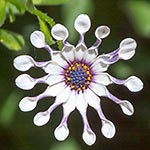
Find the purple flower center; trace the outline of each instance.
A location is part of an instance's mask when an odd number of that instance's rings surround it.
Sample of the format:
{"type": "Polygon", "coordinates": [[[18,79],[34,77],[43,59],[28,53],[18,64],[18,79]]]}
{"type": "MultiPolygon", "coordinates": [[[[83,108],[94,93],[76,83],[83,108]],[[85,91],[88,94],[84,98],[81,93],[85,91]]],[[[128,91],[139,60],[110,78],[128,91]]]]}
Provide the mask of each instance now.
{"type": "Polygon", "coordinates": [[[92,76],[90,68],[89,68],[86,64],[78,62],[73,62],[72,64],[68,66],[65,72],[65,81],[67,85],[69,85],[72,90],[81,91],[83,92],[89,85],[91,81],[92,76]]]}

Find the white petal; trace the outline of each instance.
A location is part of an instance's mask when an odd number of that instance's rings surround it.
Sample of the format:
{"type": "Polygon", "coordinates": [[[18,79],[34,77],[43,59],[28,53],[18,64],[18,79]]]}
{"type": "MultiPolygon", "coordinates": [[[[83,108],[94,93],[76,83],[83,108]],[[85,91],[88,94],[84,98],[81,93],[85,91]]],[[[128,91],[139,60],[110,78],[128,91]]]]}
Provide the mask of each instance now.
{"type": "Polygon", "coordinates": [[[107,70],[109,65],[108,65],[104,63],[103,62],[101,59],[97,59],[92,65],[91,67],[93,71],[93,73],[99,73],[103,72],[107,70]]]}
{"type": "Polygon", "coordinates": [[[121,59],[127,60],[134,56],[135,52],[135,49],[137,45],[135,40],[131,38],[127,38],[123,40],[120,44],[120,46],[119,55],[121,59]]]}
{"type": "Polygon", "coordinates": [[[51,54],[52,59],[51,57],[52,61],[56,62],[59,66],[64,67],[68,65],[67,61],[66,61],[60,51],[53,51],[52,56],[51,54]]]}
{"type": "Polygon", "coordinates": [[[76,93],[76,107],[80,112],[84,112],[85,111],[87,107],[87,103],[86,98],[84,95],[85,94],[81,92],[79,93],[80,94],[76,93]]]}
{"type": "Polygon", "coordinates": [[[65,125],[61,125],[57,127],[54,132],[55,138],[60,141],[61,141],[65,140],[68,136],[69,134],[69,130],[67,126],[65,125]]]}
{"type": "Polygon", "coordinates": [[[127,39],[122,40],[119,47],[122,48],[122,47],[126,47],[134,49],[136,49],[137,45],[136,41],[134,39],[130,38],[125,38],[127,39]]]}
{"type": "Polygon", "coordinates": [[[46,79],[46,83],[50,85],[51,85],[64,81],[64,75],[49,75],[46,79]]]}
{"type": "Polygon", "coordinates": [[[103,135],[107,138],[111,138],[114,137],[116,130],[114,124],[110,121],[106,120],[108,121],[103,121],[102,119],[102,126],[101,131],[103,135]]]}
{"type": "Polygon", "coordinates": [[[137,92],[143,89],[143,84],[141,80],[137,77],[136,76],[132,76],[130,77],[126,80],[125,85],[129,90],[133,92],[137,92]]]}
{"type": "Polygon", "coordinates": [[[27,112],[33,110],[37,105],[37,100],[33,97],[26,97],[22,99],[19,103],[19,108],[22,110],[20,111],[27,112]]]}
{"type": "Polygon", "coordinates": [[[90,88],[91,90],[95,92],[98,96],[106,96],[106,87],[100,84],[99,84],[92,82],[91,81],[90,88]]]}
{"type": "Polygon", "coordinates": [[[58,83],[54,85],[48,87],[46,91],[47,94],[51,96],[56,96],[62,91],[65,89],[66,85],[64,82],[59,82],[61,83],[58,83]]]}
{"type": "Polygon", "coordinates": [[[87,145],[91,145],[90,146],[94,144],[96,140],[96,136],[93,131],[87,129],[87,130],[84,131],[82,135],[82,137],[84,141],[87,145]]]}
{"type": "Polygon", "coordinates": [[[107,37],[110,33],[110,28],[104,25],[105,26],[100,26],[96,29],[95,34],[96,38],[98,39],[102,39],[107,37]]]}
{"type": "Polygon", "coordinates": [[[66,114],[70,114],[75,108],[76,104],[75,101],[76,103],[75,91],[72,91],[70,96],[66,103],[63,104],[64,112],[66,114]]]}
{"type": "Polygon", "coordinates": [[[131,49],[124,47],[125,48],[121,48],[119,52],[119,57],[122,59],[127,60],[133,57],[135,53],[135,49],[131,49]]]}
{"type": "Polygon", "coordinates": [[[48,111],[44,111],[46,112],[40,112],[36,114],[33,120],[34,124],[38,126],[42,126],[46,124],[49,120],[50,119],[50,115],[48,111]]]}
{"type": "Polygon", "coordinates": [[[88,63],[89,61],[89,63],[95,59],[98,54],[97,49],[89,49],[87,50],[86,50],[84,54],[84,58],[82,59],[86,60],[84,61],[88,63]]]}
{"type": "Polygon", "coordinates": [[[74,51],[75,47],[70,45],[68,45],[70,46],[66,45],[63,47],[62,54],[64,57],[68,62],[73,62],[74,60],[74,51]]]}
{"type": "Polygon", "coordinates": [[[27,55],[23,55],[16,57],[14,60],[14,67],[19,70],[22,71],[26,71],[30,69],[30,68],[34,66],[34,62],[33,58],[27,55]]]}
{"type": "Polygon", "coordinates": [[[43,67],[43,68],[45,72],[51,74],[51,75],[62,74],[63,70],[63,68],[59,66],[56,62],[48,62],[50,63],[46,63],[48,64],[43,67]]]}
{"type": "Polygon", "coordinates": [[[108,74],[106,73],[100,73],[95,75],[94,75],[92,79],[94,82],[104,85],[106,85],[106,86],[112,83],[112,81],[108,74]]]}
{"type": "Polygon", "coordinates": [[[85,97],[87,101],[88,104],[92,107],[96,109],[99,108],[100,102],[100,98],[94,93],[89,89],[87,89],[83,92],[85,93],[85,97]]]}
{"type": "Polygon", "coordinates": [[[30,40],[33,46],[35,46],[37,48],[42,48],[46,46],[47,45],[45,41],[45,37],[43,33],[40,31],[35,31],[31,34],[30,39],[30,40]]]}
{"type": "Polygon", "coordinates": [[[57,40],[66,40],[69,34],[68,31],[65,26],[64,26],[60,24],[57,24],[53,26],[51,30],[51,33],[53,37],[57,40]]]}
{"type": "Polygon", "coordinates": [[[27,74],[23,74],[19,76],[18,76],[15,81],[17,86],[22,89],[27,90],[32,89],[35,85],[35,80],[32,78],[27,74]]]}
{"type": "Polygon", "coordinates": [[[134,113],[134,109],[132,104],[128,101],[125,100],[119,103],[119,104],[121,108],[124,113],[125,114],[130,116],[134,113]]]}
{"type": "Polygon", "coordinates": [[[89,16],[85,14],[82,14],[78,16],[75,21],[74,26],[77,31],[81,34],[85,33],[86,32],[90,29],[91,23],[89,16]]]}
{"type": "Polygon", "coordinates": [[[56,103],[65,103],[68,99],[71,93],[71,91],[69,86],[66,86],[68,87],[64,87],[66,88],[64,89],[57,95],[56,100],[55,98],[56,103]]]}
{"type": "Polygon", "coordinates": [[[81,61],[83,59],[85,52],[87,49],[83,44],[79,45],[75,48],[75,59],[79,61],[81,61]]]}

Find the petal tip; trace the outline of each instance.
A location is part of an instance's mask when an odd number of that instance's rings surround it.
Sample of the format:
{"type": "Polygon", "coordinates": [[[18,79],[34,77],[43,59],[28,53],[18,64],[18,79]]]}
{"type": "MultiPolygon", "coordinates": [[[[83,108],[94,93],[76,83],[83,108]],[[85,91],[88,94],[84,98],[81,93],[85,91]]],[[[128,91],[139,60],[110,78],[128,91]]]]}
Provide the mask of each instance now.
{"type": "Polygon", "coordinates": [[[40,112],[35,115],[33,121],[36,126],[42,126],[46,124],[49,120],[50,119],[50,115],[48,111],[44,112],[40,112]]]}
{"type": "Polygon", "coordinates": [[[30,40],[33,46],[37,48],[42,48],[46,46],[45,37],[45,36],[42,32],[37,30],[38,31],[33,31],[35,32],[31,33],[30,38],[30,40]]]}
{"type": "Polygon", "coordinates": [[[104,136],[109,139],[114,137],[116,130],[114,124],[110,121],[102,121],[102,126],[101,131],[104,136]]]}
{"type": "Polygon", "coordinates": [[[22,99],[19,103],[19,107],[21,111],[26,112],[31,111],[36,107],[37,103],[36,99],[33,97],[34,98],[28,97],[26,97],[22,99]]]}
{"type": "Polygon", "coordinates": [[[120,48],[119,53],[120,58],[125,60],[129,60],[130,59],[134,56],[136,47],[137,47],[137,44],[135,40],[131,38],[127,38],[123,40],[122,40],[119,47],[120,48]]]}
{"type": "Polygon", "coordinates": [[[28,90],[32,89],[35,85],[35,83],[33,79],[34,78],[32,78],[27,74],[21,74],[23,75],[19,75],[16,79],[15,82],[18,87],[24,90],[28,90]]]}
{"type": "Polygon", "coordinates": [[[134,111],[134,107],[133,106],[129,101],[125,100],[121,102],[120,101],[120,106],[124,114],[128,115],[129,116],[133,115],[134,111]]]}
{"type": "Polygon", "coordinates": [[[94,144],[96,140],[96,136],[94,132],[92,131],[87,131],[87,130],[83,132],[82,137],[85,143],[90,146],[94,144]]]}
{"type": "Polygon", "coordinates": [[[125,86],[132,92],[137,92],[142,90],[144,85],[142,81],[137,77],[136,76],[133,76],[129,77],[126,81],[125,86]]]}
{"type": "Polygon", "coordinates": [[[67,28],[64,26],[60,24],[57,24],[53,26],[51,30],[51,33],[54,39],[59,40],[66,40],[67,39],[69,34],[67,28]]]}
{"type": "Polygon", "coordinates": [[[106,38],[110,33],[110,28],[104,25],[102,26],[100,26],[96,29],[95,34],[96,38],[100,40],[101,39],[106,38]]]}
{"type": "Polygon", "coordinates": [[[21,71],[26,71],[30,69],[30,68],[34,66],[34,62],[33,58],[27,55],[22,55],[17,57],[16,57],[13,62],[14,67],[18,70],[21,71]]]}
{"type": "Polygon", "coordinates": [[[91,22],[89,16],[85,14],[81,14],[75,19],[74,26],[78,33],[83,34],[87,32],[90,28],[91,26],[91,22]]]}
{"type": "Polygon", "coordinates": [[[54,134],[55,138],[60,141],[64,141],[68,136],[69,135],[69,131],[68,127],[64,125],[61,125],[59,126],[55,129],[54,134]]]}

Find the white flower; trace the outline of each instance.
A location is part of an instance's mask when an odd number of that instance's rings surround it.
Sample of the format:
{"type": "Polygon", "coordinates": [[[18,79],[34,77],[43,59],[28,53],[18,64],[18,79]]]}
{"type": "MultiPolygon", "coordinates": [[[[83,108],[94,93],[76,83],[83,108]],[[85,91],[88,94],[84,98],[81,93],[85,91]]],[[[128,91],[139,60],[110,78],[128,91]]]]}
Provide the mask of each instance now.
{"type": "Polygon", "coordinates": [[[46,111],[40,112],[36,114],[33,120],[34,124],[38,126],[41,126],[47,123],[50,119],[51,113],[61,104],[63,108],[63,116],[61,122],[55,130],[54,133],[55,137],[60,141],[64,140],[68,137],[69,133],[69,129],[67,123],[68,118],[71,112],[77,109],[80,113],[82,117],[83,123],[83,131],[82,138],[86,144],[91,145],[95,143],[96,139],[96,135],[92,130],[89,124],[86,113],[88,105],[92,107],[97,111],[98,115],[101,120],[102,124],[101,131],[103,135],[107,138],[112,138],[115,134],[116,130],[114,124],[106,118],[102,111],[100,103],[101,103],[100,97],[106,97],[110,99],[119,105],[124,114],[128,115],[132,115],[134,113],[134,109],[132,105],[129,101],[125,100],[120,100],[115,96],[111,94],[107,88],[110,84],[114,84],[123,85],[128,88],[132,92],[137,92],[143,89],[143,83],[138,77],[132,76],[124,80],[117,79],[110,75],[106,72],[111,64],[115,63],[120,59],[128,60],[135,54],[135,50],[137,45],[134,39],[130,38],[127,38],[122,41],[117,49],[112,52],[106,54],[98,55],[98,48],[102,41],[102,39],[106,38],[110,33],[110,29],[106,26],[100,26],[96,29],[95,34],[97,39],[95,43],[89,48],[87,48],[84,42],[84,34],[90,29],[91,23],[90,18],[84,14],[80,14],[76,19],[74,25],[75,28],[80,35],[80,39],[77,46],[72,45],[66,41],[69,35],[68,30],[62,24],[57,24],[52,28],[51,33],[53,37],[57,40],[63,40],[63,46],[62,51],[58,51],[54,50],[45,43],[45,38],[43,33],[39,31],[36,31],[31,34],[31,42],[35,47],[40,48],[45,48],[50,53],[51,57],[51,61],[42,62],[38,62],[34,60],[31,56],[25,55],[19,56],[14,59],[14,64],[15,68],[21,71],[27,71],[32,67],[36,67],[40,68],[44,70],[46,74],[44,77],[38,78],[33,78],[27,74],[23,74],[17,77],[16,81],[16,85],[20,88],[26,90],[32,89],[35,85],[39,83],[43,83],[48,85],[46,90],[42,93],[36,96],[32,97],[26,97],[21,100],[19,104],[20,109],[25,112],[33,110],[36,106],[38,102],[42,99],[46,97],[56,97],[54,102],[46,111]]]}

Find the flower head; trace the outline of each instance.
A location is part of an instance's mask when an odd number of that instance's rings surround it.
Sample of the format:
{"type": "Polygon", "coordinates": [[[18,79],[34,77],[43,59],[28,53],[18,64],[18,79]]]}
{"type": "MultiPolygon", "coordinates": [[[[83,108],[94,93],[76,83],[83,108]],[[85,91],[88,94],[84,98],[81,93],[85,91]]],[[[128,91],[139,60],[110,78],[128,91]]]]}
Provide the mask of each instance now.
{"type": "Polygon", "coordinates": [[[54,134],[56,138],[61,141],[66,139],[69,134],[69,129],[67,123],[68,118],[71,112],[77,109],[81,115],[83,122],[83,131],[82,138],[86,144],[91,145],[96,141],[96,135],[92,130],[88,121],[87,114],[87,109],[88,105],[92,107],[96,110],[101,121],[101,131],[103,135],[107,138],[112,138],[115,134],[116,130],[114,125],[111,121],[107,119],[102,111],[101,106],[101,97],[107,97],[120,106],[124,114],[131,116],[134,112],[132,104],[126,100],[121,100],[115,96],[111,94],[107,88],[107,86],[111,84],[115,84],[122,85],[126,87],[132,92],[136,92],[140,91],[143,87],[143,83],[139,78],[135,76],[131,76],[124,80],[117,79],[106,72],[111,64],[115,63],[120,59],[127,60],[131,58],[135,54],[135,50],[137,45],[135,40],[131,38],[127,38],[122,40],[118,48],[112,52],[106,54],[98,55],[98,48],[104,38],[105,38],[109,35],[110,31],[109,27],[104,25],[100,26],[96,29],[95,34],[97,41],[90,47],[88,49],[84,42],[84,36],[86,32],[90,29],[91,23],[90,19],[86,14],[82,14],[77,17],[75,21],[74,26],[80,36],[80,39],[77,45],[75,46],[71,44],[66,41],[69,34],[67,28],[60,24],[57,24],[52,27],[51,34],[56,40],[63,40],[63,46],[62,51],[58,51],[54,50],[46,44],[44,34],[39,31],[35,31],[31,34],[31,38],[30,38],[32,45],[38,48],[45,48],[49,53],[51,57],[51,60],[44,62],[38,62],[34,60],[31,56],[25,55],[19,56],[14,59],[14,64],[15,68],[21,71],[26,71],[33,67],[37,67],[42,69],[45,71],[46,75],[40,78],[33,78],[27,74],[23,74],[17,77],[16,81],[16,85],[20,88],[25,90],[29,90],[33,88],[36,84],[40,83],[47,84],[46,90],[42,93],[36,96],[32,97],[25,97],[20,101],[19,106],[21,110],[25,112],[33,110],[36,106],[38,102],[42,99],[46,97],[55,97],[54,103],[46,110],[42,112],[37,113],[34,118],[33,121],[35,125],[40,126],[44,125],[50,120],[50,116],[53,110],[57,108],[61,104],[63,108],[63,116],[61,121],[57,128],[55,129],[54,134]]]}

